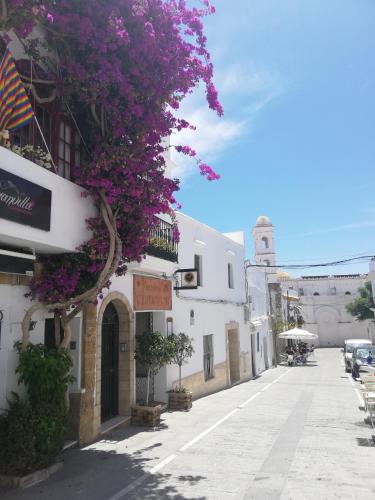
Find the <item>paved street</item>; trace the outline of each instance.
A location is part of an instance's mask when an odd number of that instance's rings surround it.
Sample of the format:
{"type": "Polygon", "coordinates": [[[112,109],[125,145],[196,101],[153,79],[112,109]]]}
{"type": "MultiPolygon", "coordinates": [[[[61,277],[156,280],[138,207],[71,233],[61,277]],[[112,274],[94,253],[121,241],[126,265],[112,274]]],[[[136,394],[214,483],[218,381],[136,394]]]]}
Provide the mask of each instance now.
{"type": "Polygon", "coordinates": [[[193,410],[188,413],[165,413],[162,426],[157,432],[131,427],[111,434],[108,438],[81,450],[71,450],[65,454],[65,464],[62,470],[46,482],[29,490],[8,492],[0,497],[4,500],[23,499],[53,500],[80,499],[100,500],[141,499],[263,499],[314,499],[348,498],[375,499],[375,478],[374,471],[375,449],[372,445],[372,430],[365,424],[358,393],[344,371],[340,349],[316,350],[315,361],[304,367],[280,367],[270,370],[257,379],[194,402],[193,410]]]}

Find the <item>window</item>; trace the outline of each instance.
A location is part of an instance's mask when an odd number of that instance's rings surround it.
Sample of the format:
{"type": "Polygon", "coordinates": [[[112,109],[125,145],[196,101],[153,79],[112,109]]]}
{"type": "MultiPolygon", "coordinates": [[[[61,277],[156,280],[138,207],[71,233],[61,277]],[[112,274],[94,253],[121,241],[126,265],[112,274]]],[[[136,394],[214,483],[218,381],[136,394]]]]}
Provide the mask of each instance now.
{"type": "Polygon", "coordinates": [[[257,352],[259,352],[260,348],[260,335],[258,331],[257,333],[257,352]]]}
{"type": "Polygon", "coordinates": [[[345,292],[345,295],[351,295],[351,293],[352,292],[349,291],[345,292]]]}
{"type": "Polygon", "coordinates": [[[72,130],[70,126],[62,120],[59,125],[58,153],[58,171],[59,175],[65,178],[70,179],[71,158],[72,154],[72,130]]]}
{"type": "Polygon", "coordinates": [[[194,266],[197,270],[197,284],[198,286],[202,286],[203,285],[202,274],[202,256],[200,255],[194,255],[194,266]]]}
{"type": "MultiPolygon", "coordinates": [[[[54,318],[47,318],[46,320],[45,318],[44,340],[44,344],[47,348],[52,349],[56,349],[59,347],[56,345],[56,341],[55,326],[54,318]]],[[[64,332],[62,328],[62,326],[60,326],[60,342],[62,341],[64,336],[64,332]]]]}
{"type": "Polygon", "coordinates": [[[269,248],[269,244],[268,239],[267,237],[262,237],[261,241],[262,243],[262,247],[263,249],[267,249],[269,248]]]}
{"type": "Polygon", "coordinates": [[[43,135],[42,137],[37,124],[35,120],[11,133],[10,138],[12,144],[21,147],[30,145],[35,148],[39,147],[47,153],[43,137],[45,141],[56,165],[59,175],[67,179],[71,179],[71,168],[75,166],[79,166],[81,162],[81,141],[78,133],[69,118],[60,114],[55,104],[36,104],[34,107],[34,112],[43,135]]]}
{"type": "Polygon", "coordinates": [[[232,263],[228,263],[228,287],[231,289],[235,288],[234,287],[233,269],[233,265],[232,263]]]}
{"type": "Polygon", "coordinates": [[[213,335],[203,335],[203,352],[204,350],[203,358],[204,376],[206,381],[214,377],[214,364],[213,341],[213,335]]]}
{"type": "Polygon", "coordinates": [[[314,292],[313,295],[314,296],[319,296],[320,294],[318,292],[314,292]]]}
{"type": "Polygon", "coordinates": [[[336,287],[332,286],[334,287],[330,287],[330,294],[332,295],[336,295],[336,287]]]}
{"type": "Polygon", "coordinates": [[[266,259],[265,261],[264,259],[264,263],[266,266],[270,266],[270,261],[266,259]]]}
{"type": "Polygon", "coordinates": [[[299,288],[299,294],[300,296],[304,296],[304,289],[303,288],[299,288]]]}

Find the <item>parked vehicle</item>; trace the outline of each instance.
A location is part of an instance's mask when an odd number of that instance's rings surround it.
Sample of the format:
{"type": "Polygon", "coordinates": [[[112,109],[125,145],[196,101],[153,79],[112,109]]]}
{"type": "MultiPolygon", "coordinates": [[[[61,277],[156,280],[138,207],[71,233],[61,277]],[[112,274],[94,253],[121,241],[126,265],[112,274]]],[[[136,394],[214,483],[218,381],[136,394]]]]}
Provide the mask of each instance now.
{"type": "Polygon", "coordinates": [[[352,365],[352,374],[353,378],[358,378],[360,372],[375,373],[375,345],[366,345],[364,346],[360,346],[355,348],[353,352],[351,361],[352,365]]]}
{"type": "Polygon", "coordinates": [[[345,339],[344,350],[344,357],[345,371],[347,372],[351,372],[352,368],[352,366],[351,361],[353,352],[356,347],[362,346],[371,345],[371,341],[367,339],[347,339],[346,341],[345,339]]]}

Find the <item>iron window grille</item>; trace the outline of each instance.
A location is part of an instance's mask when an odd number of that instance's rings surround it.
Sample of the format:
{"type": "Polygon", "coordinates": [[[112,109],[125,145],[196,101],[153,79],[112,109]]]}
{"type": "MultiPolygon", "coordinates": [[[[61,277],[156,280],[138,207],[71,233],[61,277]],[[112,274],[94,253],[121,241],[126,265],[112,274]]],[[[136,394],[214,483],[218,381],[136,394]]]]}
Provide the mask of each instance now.
{"type": "Polygon", "coordinates": [[[152,229],[149,238],[149,243],[146,248],[146,252],[149,256],[153,256],[159,258],[173,262],[178,262],[178,243],[174,235],[174,228],[171,224],[159,218],[158,217],[158,222],[156,227],[152,229]]]}

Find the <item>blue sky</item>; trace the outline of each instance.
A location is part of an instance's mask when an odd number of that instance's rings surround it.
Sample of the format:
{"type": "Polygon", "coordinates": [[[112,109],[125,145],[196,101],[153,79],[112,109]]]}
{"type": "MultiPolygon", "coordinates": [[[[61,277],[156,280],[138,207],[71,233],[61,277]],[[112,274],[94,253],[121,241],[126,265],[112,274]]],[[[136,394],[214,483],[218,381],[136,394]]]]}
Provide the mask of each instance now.
{"type": "MultiPolygon", "coordinates": [[[[208,43],[215,67],[215,80],[226,115],[220,119],[207,109],[199,91],[185,102],[181,113],[199,128],[194,135],[173,139],[174,143],[188,144],[197,149],[201,157],[221,174],[221,181],[209,183],[200,177],[194,165],[177,158],[177,173],[182,176],[182,187],[178,197],[185,213],[221,231],[245,230],[248,236],[247,247],[248,258],[254,256],[250,231],[258,215],[267,214],[274,224],[278,262],[319,262],[362,254],[375,254],[375,60],[375,1],[369,0],[213,0],[218,12],[205,20],[208,43]]],[[[293,274],[314,274],[364,272],[368,270],[367,264],[299,272],[293,274]]]]}

